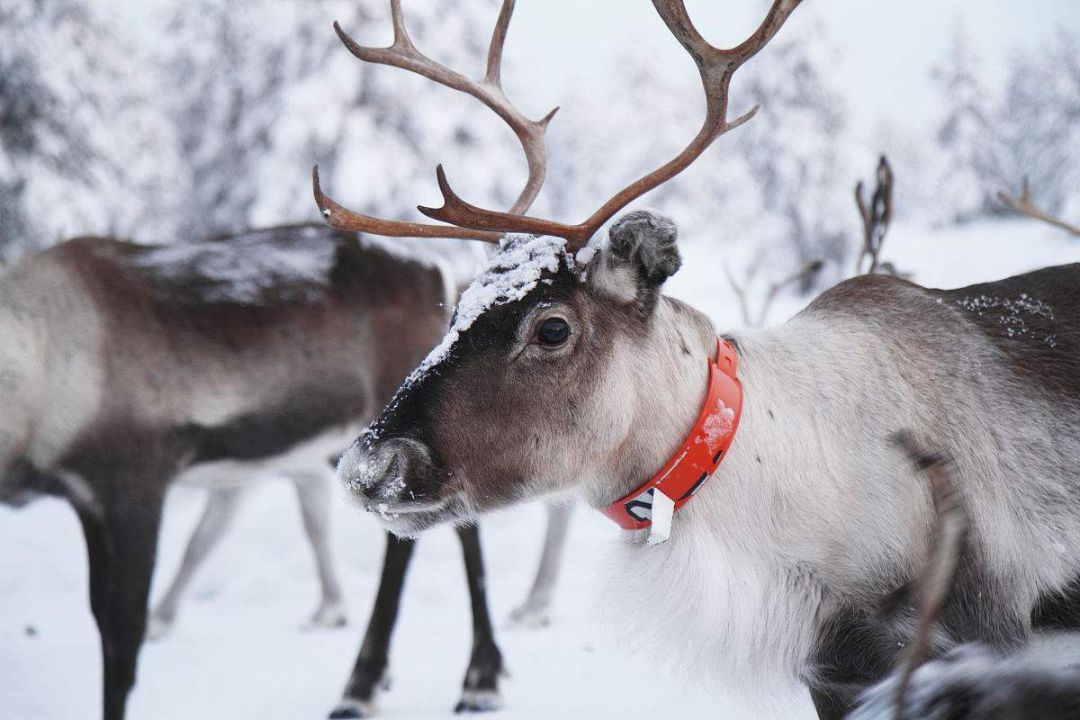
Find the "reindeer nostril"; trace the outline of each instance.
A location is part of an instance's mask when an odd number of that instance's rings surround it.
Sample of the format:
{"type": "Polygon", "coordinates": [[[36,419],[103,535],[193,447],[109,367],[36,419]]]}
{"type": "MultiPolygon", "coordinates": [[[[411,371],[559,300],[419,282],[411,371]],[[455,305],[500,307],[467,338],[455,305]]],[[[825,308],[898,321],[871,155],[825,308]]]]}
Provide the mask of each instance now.
{"type": "Polygon", "coordinates": [[[368,511],[377,512],[385,518],[396,518],[399,513],[419,512],[422,506],[436,504],[444,500],[431,484],[433,468],[428,447],[421,442],[411,438],[384,438],[374,443],[357,442],[346,451],[339,464],[339,475],[348,490],[368,511]]]}
{"type": "Polygon", "coordinates": [[[370,488],[373,492],[368,496],[372,499],[389,499],[399,497],[406,489],[405,477],[408,464],[405,454],[399,450],[395,452],[386,467],[379,482],[370,488]]]}

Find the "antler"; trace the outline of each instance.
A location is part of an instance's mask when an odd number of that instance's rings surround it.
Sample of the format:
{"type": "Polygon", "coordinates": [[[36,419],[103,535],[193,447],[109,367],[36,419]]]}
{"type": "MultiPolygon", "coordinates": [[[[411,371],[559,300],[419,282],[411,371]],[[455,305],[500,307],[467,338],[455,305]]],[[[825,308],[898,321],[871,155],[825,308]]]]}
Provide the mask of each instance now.
{"type": "MultiPolygon", "coordinates": [[[[340,39],[352,54],[362,61],[393,66],[414,72],[447,87],[473,96],[492,110],[510,126],[523,148],[528,166],[528,178],[525,186],[508,212],[512,214],[523,213],[532,205],[544,182],[546,170],[546,127],[558,109],[554,109],[538,121],[529,120],[506,97],[501,84],[502,51],[516,0],[504,0],[490,41],[484,78],[477,81],[431,59],[419,51],[409,36],[401,6],[401,0],[390,0],[394,38],[390,46],[382,48],[363,47],[345,33],[336,21],[333,26],[340,39]]],[[[317,165],[313,169],[313,190],[316,202],[325,220],[330,226],[340,230],[366,232],[386,236],[459,238],[497,243],[502,234],[473,228],[386,220],[348,210],[324,194],[321,190],[317,165]]]]}
{"type": "Polygon", "coordinates": [[[653,4],[670,31],[688,52],[698,68],[706,98],[706,116],[700,130],[683,151],[665,164],[631,183],[604,204],[584,222],[572,225],[531,217],[486,210],[467,203],[453,192],[441,167],[436,171],[445,204],[440,208],[419,207],[420,211],[429,217],[463,227],[497,233],[520,232],[565,237],[569,249],[581,248],[617,212],[635,199],[677,175],[701,155],[718,137],[750,120],[757,111],[757,107],[732,121],[727,121],[728,89],[734,72],[768,43],[802,0],[775,0],[764,20],[751,36],[734,48],[720,49],[709,44],[693,26],[682,0],[653,0],[653,4]]]}
{"type": "Polygon", "coordinates": [[[876,273],[879,268],[879,257],[892,215],[892,196],[893,174],[885,155],[881,155],[877,170],[876,186],[869,207],[864,197],[864,185],[862,181],[858,182],[855,188],[855,197],[863,225],[864,244],[856,262],[856,274],[860,274],[863,260],[868,254],[871,260],[867,273],[876,273]]]}
{"type": "Polygon", "coordinates": [[[1012,210],[1065,230],[1074,235],[1080,236],[1080,226],[1071,224],[1061,219],[1051,215],[1037,206],[1031,198],[1028,180],[1024,178],[1020,197],[1015,197],[1000,191],[997,196],[1000,201],[1012,210]]]}
{"type": "Polygon", "coordinates": [[[896,688],[895,708],[897,720],[904,720],[907,690],[912,676],[925,658],[930,642],[930,634],[951,589],[968,525],[968,517],[956,486],[948,467],[949,461],[942,455],[925,451],[906,430],[894,435],[894,442],[903,449],[919,471],[925,472],[929,480],[936,520],[933,543],[924,569],[918,581],[919,620],[915,635],[909,645],[896,688]]]}

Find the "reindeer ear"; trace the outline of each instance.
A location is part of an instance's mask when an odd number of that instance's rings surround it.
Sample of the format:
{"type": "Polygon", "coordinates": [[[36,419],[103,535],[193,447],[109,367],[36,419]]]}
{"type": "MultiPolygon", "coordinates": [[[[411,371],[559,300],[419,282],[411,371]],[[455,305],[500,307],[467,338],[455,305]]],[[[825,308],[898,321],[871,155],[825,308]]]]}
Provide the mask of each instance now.
{"type": "Polygon", "coordinates": [[[677,229],[673,221],[650,211],[632,211],[622,216],[610,226],[609,241],[596,259],[596,267],[590,274],[590,280],[597,289],[627,302],[636,302],[643,310],[650,311],[655,304],[661,285],[681,267],[681,258],[676,244],[677,229]]]}

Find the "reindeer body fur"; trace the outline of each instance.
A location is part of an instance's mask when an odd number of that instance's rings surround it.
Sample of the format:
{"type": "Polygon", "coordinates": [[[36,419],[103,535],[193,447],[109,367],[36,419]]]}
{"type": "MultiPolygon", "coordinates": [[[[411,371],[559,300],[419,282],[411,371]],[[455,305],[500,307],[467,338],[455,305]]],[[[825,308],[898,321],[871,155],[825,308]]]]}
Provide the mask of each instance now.
{"type": "Polygon", "coordinates": [[[43,471],[71,464],[123,431],[163,436],[181,466],[220,460],[261,460],[308,441],[323,431],[343,428],[373,414],[380,394],[385,398],[445,323],[445,312],[434,305],[444,294],[440,272],[393,260],[389,255],[361,249],[351,237],[312,227],[305,238],[283,233],[262,243],[311,244],[316,254],[328,255],[324,274],[301,286],[291,277],[272,278],[243,297],[224,295],[218,281],[197,271],[180,274],[151,260],[164,250],[100,238],[75,239],[34,257],[10,272],[4,281],[5,371],[18,410],[5,414],[5,465],[23,457],[43,471]],[[411,317],[417,332],[400,333],[402,317],[411,317]],[[389,348],[371,341],[376,334],[401,347],[389,348]],[[396,272],[401,284],[372,279],[396,272]]]}
{"type": "MultiPolygon", "coordinates": [[[[679,651],[685,668],[707,669],[715,678],[752,686],[765,679],[800,679],[847,702],[861,685],[892,670],[916,620],[907,587],[923,561],[934,518],[928,489],[888,441],[889,433],[910,426],[947,449],[973,523],[954,596],[946,612],[938,649],[973,639],[1008,648],[1028,638],[1034,611],[1080,578],[1080,384],[1080,265],[1040,271],[997,283],[941,292],[882,276],[859,277],[834,288],[783,327],[735,334],[746,403],[737,439],[721,468],[677,517],[669,543],[622,548],[629,575],[615,574],[617,603],[641,614],[629,626],[654,629],[659,646],[679,651]]],[[[687,373],[680,397],[696,397],[704,381],[687,373]]],[[[593,502],[613,495],[603,488],[593,502]]],[[[662,453],[645,466],[663,463],[662,453]]]]}

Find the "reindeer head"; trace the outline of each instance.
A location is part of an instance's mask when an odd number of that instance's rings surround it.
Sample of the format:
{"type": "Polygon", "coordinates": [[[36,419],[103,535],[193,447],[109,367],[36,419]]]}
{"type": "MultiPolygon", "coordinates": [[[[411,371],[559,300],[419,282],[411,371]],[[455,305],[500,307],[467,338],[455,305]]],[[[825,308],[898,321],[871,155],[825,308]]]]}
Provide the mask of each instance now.
{"type": "Polygon", "coordinates": [[[698,134],[677,157],[627,186],[580,224],[565,224],[523,215],[542,185],[545,170],[544,131],[552,113],[536,123],[526,119],[507,102],[500,85],[500,59],[514,0],[505,0],[491,42],[485,79],[476,83],[422,55],[409,38],[398,0],[391,0],[395,39],[389,48],[363,48],[337,29],[350,51],[360,59],[409,69],[480,99],[510,124],[522,145],[531,171],[525,189],[509,212],[489,211],[466,203],[453,192],[440,165],[436,174],[445,205],[419,211],[449,226],[388,221],[348,211],[323,194],[314,175],[315,200],[328,223],[340,229],[388,235],[465,238],[499,243],[499,251],[461,298],[448,336],[405,382],[382,414],[343,456],[338,470],[348,487],[395,532],[409,534],[444,520],[457,520],[586,480],[596,503],[615,500],[658,467],[649,467],[670,452],[690,426],[679,388],[700,393],[706,379],[706,358],[716,346],[712,325],[698,313],[660,295],[661,286],[680,266],[674,223],[650,212],[630,212],[611,225],[606,244],[592,239],[625,205],[671,178],[693,162],[717,137],[751,119],[757,108],[731,121],[727,119],[728,89],[733,73],[773,37],[801,0],[775,0],[765,20],[747,40],[730,50],[710,46],[693,26],[681,0],[652,0],[662,19],[697,65],[706,97],[706,117],[698,134]]]}
{"type": "MultiPolygon", "coordinates": [[[[413,532],[435,521],[456,519],[564,488],[581,479],[597,479],[605,490],[619,473],[617,467],[638,454],[619,450],[638,423],[664,419],[653,411],[649,374],[671,363],[671,314],[684,314],[697,333],[675,347],[694,346],[693,362],[671,372],[689,372],[702,385],[709,342],[715,342],[708,320],[660,296],[660,286],[680,265],[674,224],[649,212],[631,212],[612,225],[610,239],[587,264],[567,251],[563,239],[511,235],[462,297],[448,335],[401,387],[389,405],[343,457],[339,469],[349,488],[399,532],[413,532]]],[[[687,333],[687,325],[679,323],[676,333],[687,333]]]]}

